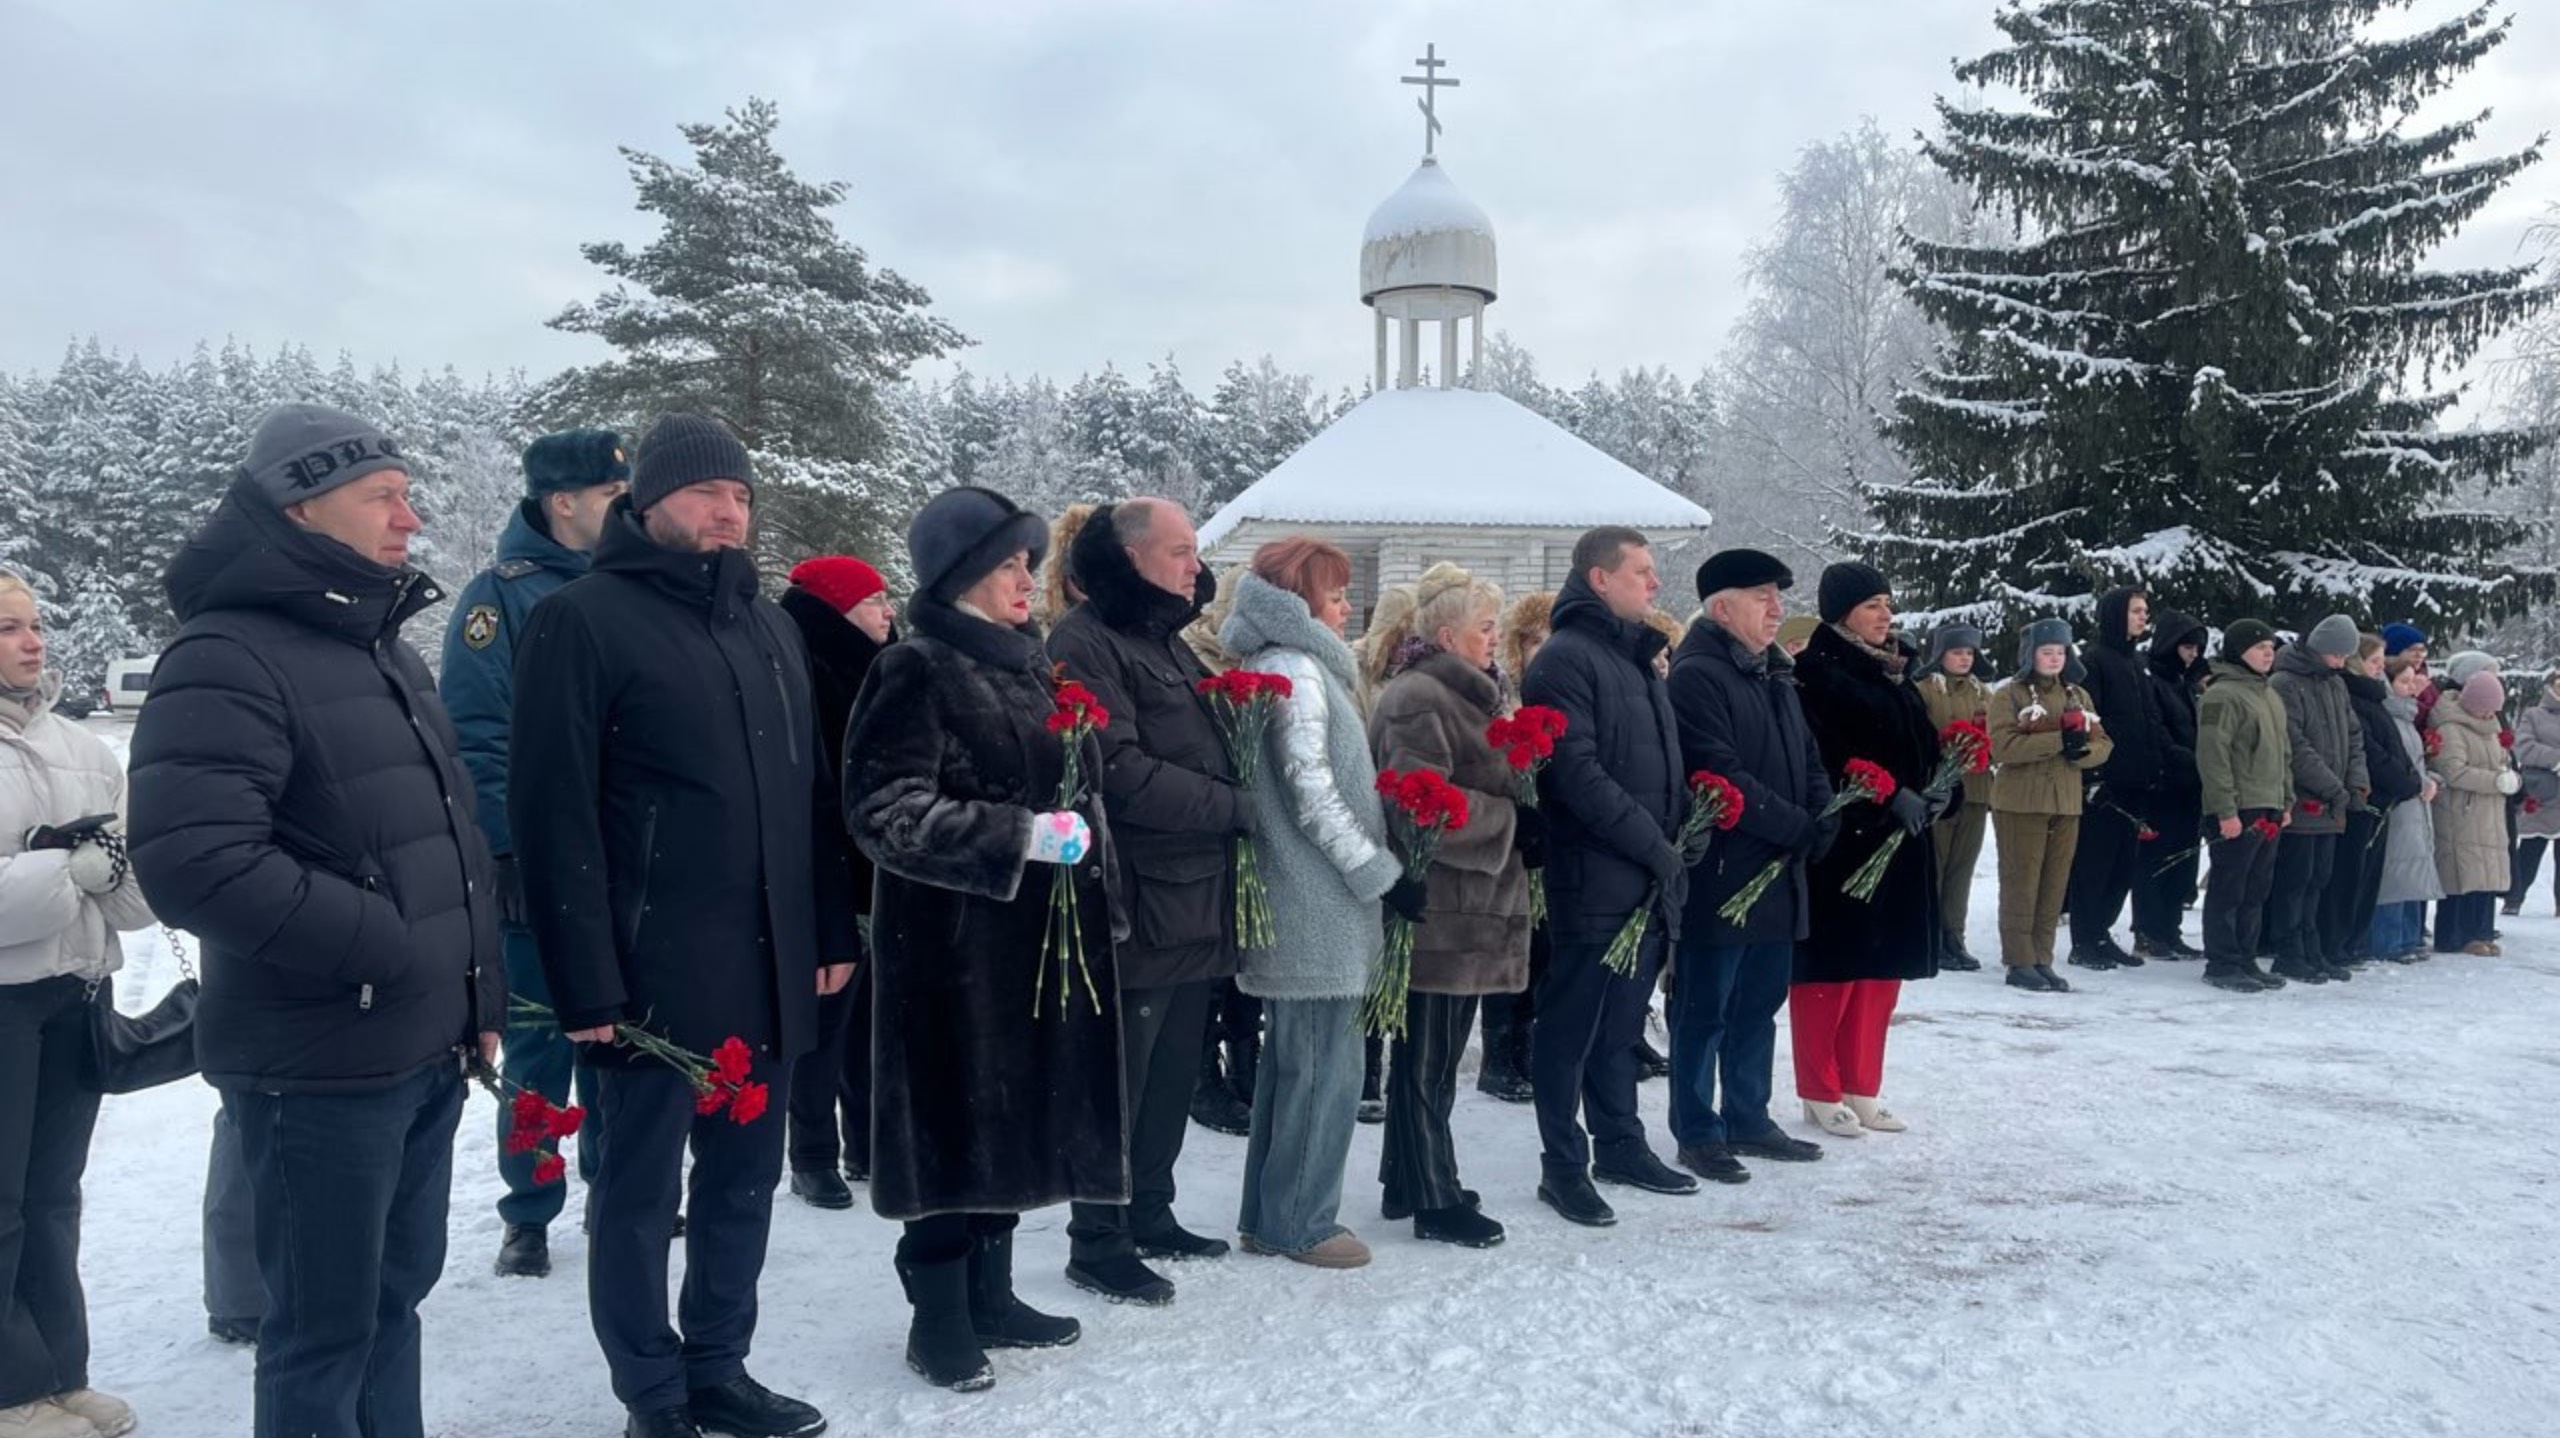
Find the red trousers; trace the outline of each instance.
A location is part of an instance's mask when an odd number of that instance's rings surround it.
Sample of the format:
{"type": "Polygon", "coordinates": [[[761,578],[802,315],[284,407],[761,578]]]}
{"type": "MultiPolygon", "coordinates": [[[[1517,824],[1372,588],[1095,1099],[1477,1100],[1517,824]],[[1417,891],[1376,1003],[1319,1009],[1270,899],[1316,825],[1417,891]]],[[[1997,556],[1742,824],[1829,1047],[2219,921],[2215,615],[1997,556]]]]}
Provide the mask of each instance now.
{"type": "Polygon", "coordinates": [[[1887,1031],[1903,985],[1897,979],[1792,985],[1789,1002],[1797,1090],[1801,1099],[1838,1104],[1847,1093],[1873,1098],[1881,1093],[1887,1031]]]}

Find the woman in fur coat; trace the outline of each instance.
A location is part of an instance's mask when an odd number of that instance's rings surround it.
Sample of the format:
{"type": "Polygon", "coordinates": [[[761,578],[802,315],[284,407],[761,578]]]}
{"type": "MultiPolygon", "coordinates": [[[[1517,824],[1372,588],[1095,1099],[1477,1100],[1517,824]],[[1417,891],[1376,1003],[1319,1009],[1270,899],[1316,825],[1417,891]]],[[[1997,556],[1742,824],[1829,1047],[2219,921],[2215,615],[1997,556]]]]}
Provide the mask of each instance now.
{"type": "Polygon", "coordinates": [[[1253,789],[1253,826],[1278,933],[1274,944],[1244,954],[1238,988],[1265,1001],[1266,1031],[1255,1091],[1239,1221],[1243,1250],[1326,1268],[1356,1268],[1370,1261],[1366,1244],[1336,1221],[1363,1080],[1363,1040],[1355,1017],[1383,949],[1382,899],[1416,921],[1424,917],[1425,886],[1407,880],[1390,848],[1360,703],[1358,666],[1343,633],[1349,614],[1350,562],[1341,549],[1299,536],[1267,544],[1255,553],[1221,637],[1240,668],[1288,678],[1293,693],[1278,704],[1265,737],[1264,780],[1253,789]]]}
{"type": "Polygon", "coordinates": [[[1442,838],[1427,876],[1427,921],[1416,936],[1406,1033],[1393,1042],[1386,1095],[1388,1111],[1380,1168],[1386,1218],[1413,1217],[1416,1238],[1481,1249],[1503,1241],[1503,1226],[1480,1213],[1461,1186],[1450,1125],[1459,1065],[1481,996],[1514,994],[1527,983],[1530,894],[1524,857],[1535,855],[1542,833],[1537,809],[1518,806],[1508,760],[1486,738],[1486,728],[1503,710],[1502,686],[1494,664],[1502,597],[1498,588],[1444,563],[1421,577],[1412,631],[1371,714],[1369,732],[1380,770],[1437,772],[1466,792],[1469,823],[1442,838]]]}
{"type": "Polygon", "coordinates": [[[1070,1201],[1121,1205],[1129,1198],[1114,940],[1121,932],[1099,785],[1099,746],[1084,742],[1085,796],[1072,810],[1056,809],[1067,751],[1046,726],[1055,705],[1049,661],[1031,613],[1048,532],[1039,519],[992,491],[962,486],[939,495],[920,511],[907,536],[917,588],[908,608],[909,637],[879,655],[853,715],[845,747],[848,828],[879,871],[874,911],[873,1208],[905,1224],[895,1263],[913,1307],[907,1362],[935,1385],[973,1391],[993,1383],[985,1348],[1063,1346],[1080,1336],[1075,1321],[1038,1314],[1012,1295],[1012,1236],[1019,1213],[1070,1201]],[[1056,865],[1071,872],[1082,918],[1081,959],[1045,952],[1056,865]]]}

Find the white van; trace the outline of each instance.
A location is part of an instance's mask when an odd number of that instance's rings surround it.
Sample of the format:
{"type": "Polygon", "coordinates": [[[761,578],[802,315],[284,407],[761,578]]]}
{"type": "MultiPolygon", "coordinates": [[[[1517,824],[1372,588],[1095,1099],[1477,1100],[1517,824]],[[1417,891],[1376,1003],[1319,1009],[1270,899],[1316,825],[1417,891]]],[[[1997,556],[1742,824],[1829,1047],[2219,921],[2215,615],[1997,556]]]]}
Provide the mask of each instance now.
{"type": "Polygon", "coordinates": [[[122,659],[111,662],[105,677],[104,706],[108,712],[130,716],[139,710],[149,693],[151,676],[156,664],[154,656],[122,659]]]}

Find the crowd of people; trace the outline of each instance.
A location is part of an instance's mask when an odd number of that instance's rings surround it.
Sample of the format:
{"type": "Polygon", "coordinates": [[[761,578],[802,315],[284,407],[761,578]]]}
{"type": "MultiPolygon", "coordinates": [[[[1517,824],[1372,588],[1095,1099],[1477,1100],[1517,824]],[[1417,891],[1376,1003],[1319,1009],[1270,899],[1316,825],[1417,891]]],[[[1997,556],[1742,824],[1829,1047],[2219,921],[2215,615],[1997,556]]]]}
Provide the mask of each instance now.
{"type": "Polygon", "coordinates": [[[1325,1270],[1372,1260],[1342,1215],[1356,1123],[1384,1123],[1376,1207],[1422,1240],[1490,1249],[1506,1231],[1464,1179],[1450,1124],[1465,1052],[1481,1028],[1478,1088],[1535,1107],[1542,1203],[1576,1225],[1615,1224],[1604,1185],[1675,1195],[1826,1155],[1773,1114],[1777,1019],[1786,1010],[1804,1131],[1837,1143],[1907,1126],[1884,1103],[1887,1034],[1904,983],[1984,967],[1967,948],[1968,905],[1987,835],[1994,845],[2004,981],[2040,995],[2071,990],[2055,959],[2088,972],[2185,959],[2233,994],[2345,980],[2371,961],[2493,955],[2560,824],[2560,685],[2507,728],[2499,664],[2473,651],[2431,671],[2425,634],[2330,615],[2289,645],[2259,618],[2159,613],[2139,588],[2099,596],[2092,634],[2039,618],[1998,677],[1979,627],[1902,632],[1888,575],[1850,561],[1818,575],[1811,615],[1787,615],[1797,577],[1768,553],[1723,549],[1699,566],[1685,622],[1641,532],[1591,529],[1555,592],[1515,595],[1448,563],[1381,597],[1356,641],[1350,557],[1319,537],[1279,539],[1215,575],[1179,505],[1143,497],[1046,518],[973,486],[935,496],[908,529],[904,604],[863,557],[809,557],[770,600],[754,558],[755,465],[718,421],[667,415],[632,449],[599,429],[539,439],[495,563],[455,597],[439,676],[400,637],[444,592],[408,562],[420,526],[397,439],[347,412],[297,403],[267,416],[224,499],[167,575],[178,618],[122,767],[100,739],[57,715],[36,594],[0,574],[0,1438],[99,1438],[135,1428],[131,1407],[92,1388],[78,1257],[79,1180],[101,1100],[94,1056],[124,933],[165,922],[201,945],[194,1059],[220,1097],[203,1213],[210,1331],[254,1347],[257,1438],[422,1438],[420,1304],[443,1271],[455,1138],[471,1080],[511,1094],[486,1151],[501,1175],[499,1275],[547,1276],[574,1136],[591,1323],[632,1438],[817,1434],[826,1418],[747,1372],[776,1195],[894,1219],[911,1368],[942,1388],[988,1387],[991,1351],[1074,1344],[1081,1326],[1015,1294],[1013,1233],[1021,1213],[1069,1204],[1067,1280],[1114,1303],[1173,1302],[1167,1263],[1230,1253],[1176,1213],[1190,1123],[1249,1134],[1236,1246],[1325,1270]],[[1423,854],[1391,818],[1380,777],[1421,773],[1454,784],[1465,813],[1423,854]],[[1670,1160],[1647,1132],[1638,1101],[1655,994],[1667,991],[1670,1160]],[[1552,715],[1551,754],[1524,787],[1500,722],[1552,715]],[[1411,989],[1387,1033],[1363,1032],[1394,933],[1411,989]],[[1268,723],[1239,731],[1216,693],[1265,695],[1268,723]],[[1703,846],[1692,807],[1710,790],[1735,796],[1703,846]],[[2181,932],[2201,893],[2203,949],[2181,932]]]}

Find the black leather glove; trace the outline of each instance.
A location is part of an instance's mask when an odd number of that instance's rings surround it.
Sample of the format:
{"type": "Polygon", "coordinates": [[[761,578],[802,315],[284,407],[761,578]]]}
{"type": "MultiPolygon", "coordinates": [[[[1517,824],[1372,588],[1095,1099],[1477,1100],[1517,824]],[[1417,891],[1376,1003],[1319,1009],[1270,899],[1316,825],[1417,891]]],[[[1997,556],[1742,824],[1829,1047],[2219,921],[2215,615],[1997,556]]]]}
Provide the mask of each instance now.
{"type": "Polygon", "coordinates": [[[513,854],[495,857],[495,886],[502,924],[510,928],[529,929],[529,913],[517,860],[513,854]]]}
{"type": "Polygon", "coordinates": [[[2077,760],[2086,756],[2089,751],[2089,745],[2086,731],[2065,729],[2061,733],[2061,754],[2065,760],[2077,760]]]}
{"type": "Polygon", "coordinates": [[[1515,809],[1514,848],[1521,855],[1525,868],[1537,869],[1543,866],[1548,826],[1540,810],[1526,805],[1516,805],[1515,809]]]}
{"type": "Polygon", "coordinates": [[[1891,816],[1908,835],[1916,835],[1926,828],[1931,819],[1929,803],[1916,792],[1906,788],[1896,790],[1886,806],[1891,816]]]}
{"type": "Polygon", "coordinates": [[[1923,796],[1928,806],[1928,822],[1933,825],[1941,821],[1961,800],[1962,790],[1961,785],[1944,793],[1928,792],[1923,796]]]}
{"type": "Polygon", "coordinates": [[[1410,877],[1399,877],[1394,885],[1382,898],[1382,907],[1389,915],[1402,918],[1416,926],[1426,922],[1428,895],[1427,881],[1410,877]]]}
{"type": "Polygon", "coordinates": [[[57,825],[37,825],[28,830],[24,837],[23,847],[28,851],[55,850],[70,851],[92,839],[115,822],[115,814],[105,813],[85,816],[57,825]]]}
{"type": "Polygon", "coordinates": [[[1820,817],[1815,823],[1806,845],[1800,854],[1808,863],[1817,863],[1827,856],[1836,843],[1840,832],[1840,817],[1835,814],[1820,817]]]}

